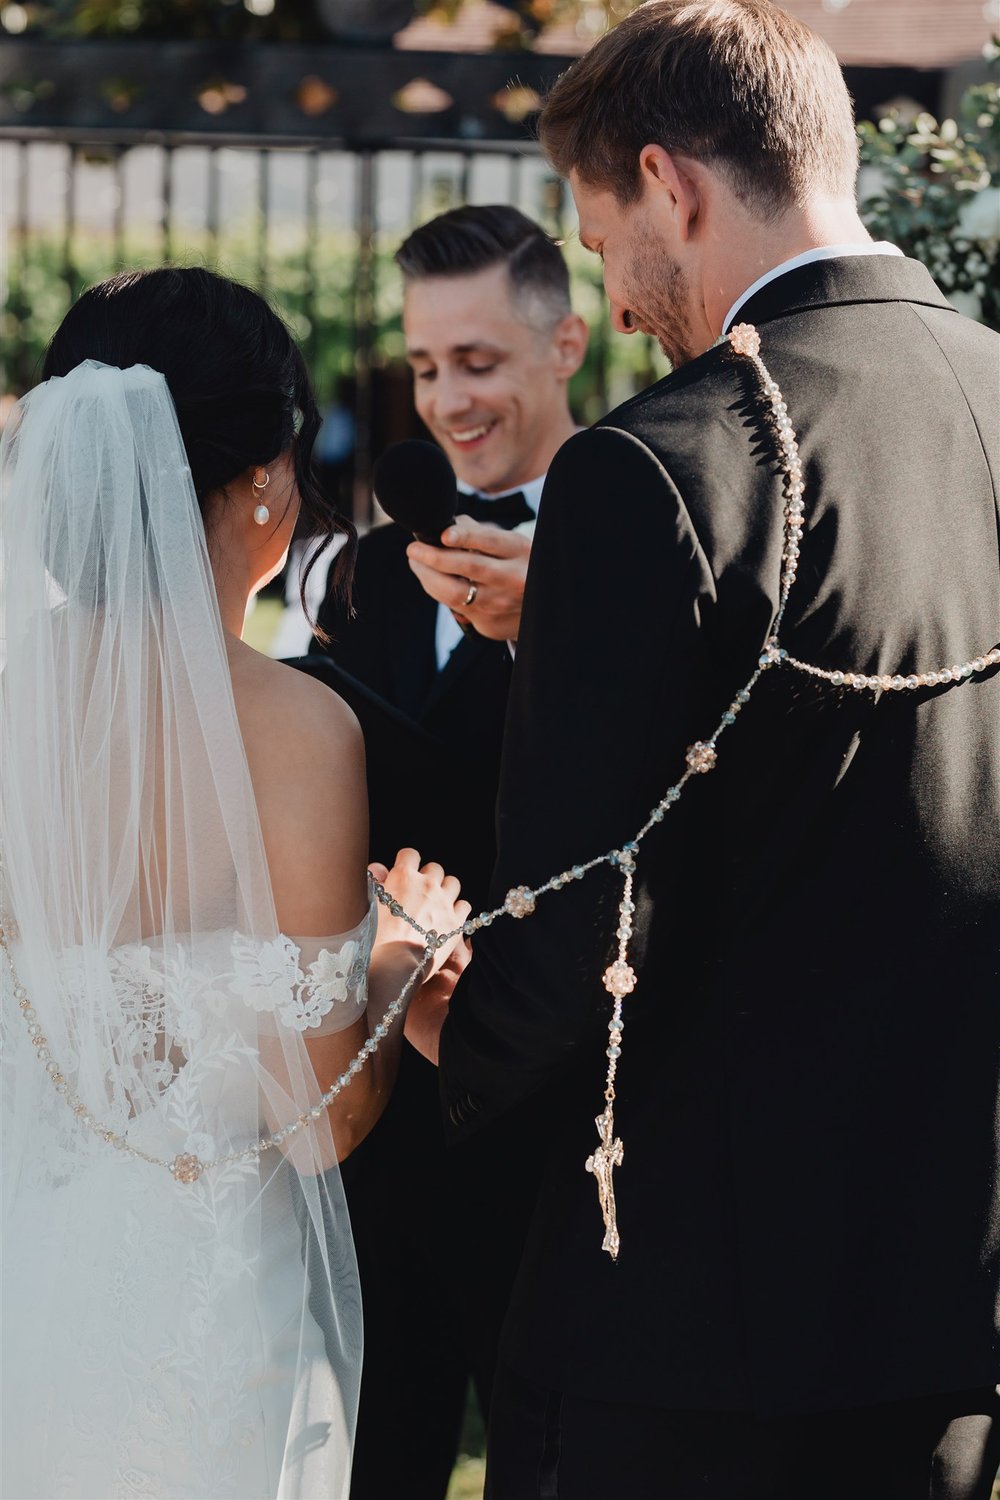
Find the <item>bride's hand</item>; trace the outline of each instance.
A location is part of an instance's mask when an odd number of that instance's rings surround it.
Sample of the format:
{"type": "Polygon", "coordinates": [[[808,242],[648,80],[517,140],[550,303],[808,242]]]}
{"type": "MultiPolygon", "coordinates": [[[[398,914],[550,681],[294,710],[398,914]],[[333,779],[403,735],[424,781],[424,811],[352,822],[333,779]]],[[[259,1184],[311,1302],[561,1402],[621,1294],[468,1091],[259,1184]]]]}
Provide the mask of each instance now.
{"type": "MultiPolygon", "coordinates": [[[[418,851],[407,848],[399,851],[391,871],[376,863],[368,867],[385,889],[423,929],[440,933],[453,931],[460,928],[471,912],[469,903],[460,899],[460,884],[457,878],[446,874],[441,864],[431,863],[421,866],[418,851]]],[[[380,902],[379,915],[378,943],[397,942],[422,945],[420,937],[402,917],[395,917],[380,902]]],[[[461,943],[460,935],[436,951],[429,975],[440,971],[461,943]]]]}

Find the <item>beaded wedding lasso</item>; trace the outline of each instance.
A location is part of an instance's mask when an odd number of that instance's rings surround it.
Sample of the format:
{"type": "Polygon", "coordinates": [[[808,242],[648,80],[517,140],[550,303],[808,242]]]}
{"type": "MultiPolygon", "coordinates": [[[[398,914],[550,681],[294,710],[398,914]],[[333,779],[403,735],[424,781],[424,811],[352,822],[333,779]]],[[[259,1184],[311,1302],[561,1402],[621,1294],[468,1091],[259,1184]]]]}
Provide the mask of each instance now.
{"type": "Polygon", "coordinates": [[[10,966],[15,996],[39,1060],[43,1063],[53,1085],[80,1122],[116,1150],[169,1170],[178,1182],[195,1183],[207,1170],[258,1157],[309,1127],[351,1082],[401,1014],[415,985],[421,980],[436,951],[460,935],[468,937],[504,915],[519,919],[531,916],[541,895],[558,890],[603,865],[615,866],[624,878],[617,933],[618,954],[603,975],[603,985],[612,998],[603,1111],[595,1120],[600,1143],[584,1165],[596,1179],[605,1232],[601,1248],[617,1259],[620,1243],[612,1172],[623,1163],[624,1145],[614,1133],[615,1084],[624,1028],[623,1001],[635,989],[637,977],[628,960],[633,927],[633,884],[640,843],[678,801],[690,777],[711,771],[716,766],[718,741],[744,708],[762,674],[774,667],[786,667],[842,687],[871,692],[912,690],[959,682],[1000,663],[1000,645],[964,663],[929,672],[872,676],[847,670],[821,668],[792,657],[779,645],[779,632],[797,570],[803,533],[804,483],[798,444],[782,394],[760,357],[760,335],[751,324],[739,324],[722,340],[754,366],[768,403],[783,476],[784,512],[782,558],[778,609],[753,674],[735,696],[709,738],[694,742],[685,753],[686,770],[653,808],[637,834],[623,846],[569,868],[535,888],[524,885],[511,888],[501,906],[466,921],[462,926],[442,935],[419,925],[378,881],[373,883],[377,899],[425,940],[416,969],[350,1064],[311,1109],[243,1149],[206,1162],[187,1152],[167,1161],[134,1148],[124,1135],[101,1124],[73,1090],[53,1057],[31,1002],[16,973],[0,917],[0,941],[10,966]]]}

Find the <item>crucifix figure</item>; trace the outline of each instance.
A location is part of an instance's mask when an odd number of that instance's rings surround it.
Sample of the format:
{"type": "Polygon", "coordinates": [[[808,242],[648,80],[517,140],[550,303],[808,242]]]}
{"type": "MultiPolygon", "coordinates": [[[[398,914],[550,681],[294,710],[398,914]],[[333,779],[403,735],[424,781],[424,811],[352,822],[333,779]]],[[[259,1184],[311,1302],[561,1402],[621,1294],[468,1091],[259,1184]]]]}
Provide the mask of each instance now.
{"type": "Polygon", "coordinates": [[[617,1228],[613,1176],[614,1167],[621,1165],[623,1160],[623,1145],[621,1139],[613,1138],[614,1124],[612,1108],[609,1103],[603,1112],[595,1121],[601,1141],[600,1145],[585,1163],[586,1170],[594,1175],[597,1181],[600,1204],[606,1231],[602,1247],[616,1261],[621,1242],[617,1228]]]}

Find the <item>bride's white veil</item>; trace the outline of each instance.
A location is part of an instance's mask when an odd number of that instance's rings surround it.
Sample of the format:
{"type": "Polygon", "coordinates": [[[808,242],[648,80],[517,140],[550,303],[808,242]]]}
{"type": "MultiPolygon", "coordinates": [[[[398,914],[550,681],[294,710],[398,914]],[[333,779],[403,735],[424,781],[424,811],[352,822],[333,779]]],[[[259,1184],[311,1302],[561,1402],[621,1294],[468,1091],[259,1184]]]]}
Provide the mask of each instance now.
{"type": "MultiPolygon", "coordinates": [[[[342,1496],[346,1490],[361,1354],[360,1296],[348,1222],[326,1113],[258,1157],[254,1144],[314,1108],[319,1093],[302,1036],[316,1034],[317,1007],[299,948],[279,933],[200,511],[166,379],[140,364],[124,370],[89,361],[33,390],[14,410],[0,449],[0,890],[7,957],[0,955],[3,997],[4,1433],[4,1495],[342,1496]]],[[[327,954],[326,1009],[364,994],[363,972],[344,973],[327,954]]]]}

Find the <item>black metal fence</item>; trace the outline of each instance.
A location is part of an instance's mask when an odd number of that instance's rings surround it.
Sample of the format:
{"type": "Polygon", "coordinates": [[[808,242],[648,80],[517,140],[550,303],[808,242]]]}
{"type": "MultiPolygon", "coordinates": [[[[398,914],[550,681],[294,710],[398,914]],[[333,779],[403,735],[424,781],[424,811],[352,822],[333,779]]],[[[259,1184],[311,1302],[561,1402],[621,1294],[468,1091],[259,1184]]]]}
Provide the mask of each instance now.
{"type": "MultiPolygon", "coordinates": [[[[523,120],[566,60],[539,58],[513,69],[509,59],[335,48],[31,42],[0,48],[0,233],[4,311],[0,340],[0,368],[6,390],[16,395],[34,383],[45,342],[82,287],[126,265],[199,262],[237,276],[267,292],[301,339],[323,405],[346,413],[353,428],[353,451],[345,476],[359,520],[366,518],[371,458],[386,441],[412,432],[415,422],[402,355],[401,286],[390,256],[411,226],[462,201],[515,203],[560,237],[566,230],[566,196],[531,140],[523,120]]],[[[574,396],[582,417],[605,410],[616,379],[623,394],[650,375],[648,353],[614,371],[593,269],[572,248],[581,310],[596,325],[593,352],[574,396]]]]}
{"type": "MultiPolygon", "coordinates": [[[[35,382],[46,341],[82,287],[125,266],[170,263],[213,265],[268,292],[301,341],[323,405],[348,409],[355,431],[349,481],[357,516],[365,520],[371,459],[385,443],[415,430],[401,332],[401,286],[390,256],[410,227],[448,206],[467,201],[515,203],[560,237],[568,233],[566,196],[533,145],[503,148],[461,144],[443,149],[347,151],[339,147],[268,145],[195,136],[140,143],[110,135],[61,141],[8,131],[0,142],[4,258],[2,273],[5,307],[0,350],[5,389],[16,396],[35,382]]],[[[595,328],[590,359],[573,395],[580,417],[592,419],[655,374],[652,350],[623,349],[613,357],[599,290],[599,273],[573,243],[567,245],[579,308],[595,328]]]]}
{"type": "MultiPolygon", "coordinates": [[[[458,202],[514,203],[566,242],[576,304],[593,329],[589,357],[571,392],[577,415],[588,422],[655,376],[663,366],[648,340],[610,340],[597,265],[573,239],[572,203],[534,145],[528,125],[541,95],[569,60],[536,55],[417,54],[370,48],[34,41],[5,43],[0,50],[0,267],[4,309],[0,335],[0,371],[5,391],[17,395],[35,382],[44,344],[82,287],[126,265],[199,262],[237,276],[269,293],[303,344],[322,405],[345,416],[353,450],[337,476],[360,521],[368,518],[371,459],[385,443],[415,430],[400,321],[401,289],[391,253],[414,224],[458,202]]],[[[930,87],[929,80],[905,71],[851,82],[859,97],[930,87]]]]}

